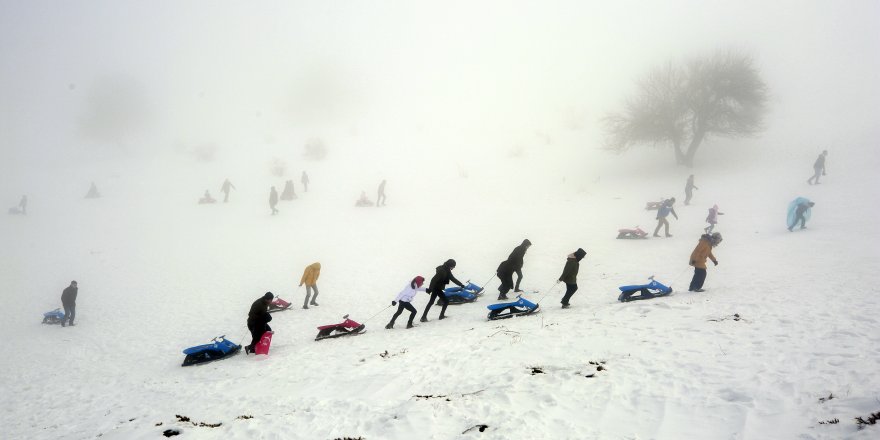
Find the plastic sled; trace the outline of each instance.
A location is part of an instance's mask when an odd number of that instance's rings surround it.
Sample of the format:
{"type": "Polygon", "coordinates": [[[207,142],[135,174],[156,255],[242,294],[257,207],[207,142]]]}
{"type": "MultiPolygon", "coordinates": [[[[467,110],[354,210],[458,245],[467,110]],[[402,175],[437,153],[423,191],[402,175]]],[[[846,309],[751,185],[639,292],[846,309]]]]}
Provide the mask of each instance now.
{"type": "Polygon", "coordinates": [[[657,210],[662,206],[664,201],[661,198],[661,201],[655,202],[646,202],[645,210],[657,210]]]}
{"type": "Polygon", "coordinates": [[[268,355],[272,339],[273,331],[265,331],[260,340],[254,348],[254,353],[257,355],[268,355]]]}
{"type": "Polygon", "coordinates": [[[444,289],[444,293],[448,301],[449,305],[454,305],[468,303],[476,301],[483,293],[483,288],[467,281],[464,287],[455,286],[444,289]]]}
{"type": "Polygon", "coordinates": [[[225,335],[212,338],[212,343],[188,348],[182,351],[186,356],[183,362],[182,366],[188,366],[206,363],[230,357],[240,351],[241,346],[225,339],[225,335]]]}
{"type": "Polygon", "coordinates": [[[61,324],[64,319],[64,313],[59,307],[54,310],[49,312],[44,313],[44,316],[42,322],[44,324],[61,324]]]}
{"type": "Polygon", "coordinates": [[[538,310],[539,305],[531,302],[527,300],[520,295],[517,295],[517,300],[513,302],[494,304],[487,306],[490,311],[488,315],[488,320],[495,320],[531,314],[538,310]]]}
{"type": "Polygon", "coordinates": [[[324,339],[345,336],[350,336],[362,334],[365,330],[365,324],[360,324],[350,319],[349,320],[349,315],[344,315],[342,323],[321,326],[317,327],[319,331],[315,339],[317,341],[324,339]]]}
{"type": "Polygon", "coordinates": [[[287,310],[291,307],[291,303],[284,300],[277,296],[269,305],[268,312],[271,313],[287,310]]]}
{"type": "Polygon", "coordinates": [[[631,229],[619,229],[617,239],[647,239],[648,233],[642,230],[638,227],[631,229]]]}
{"type": "Polygon", "coordinates": [[[642,285],[634,285],[620,286],[619,288],[621,291],[617,301],[626,302],[637,300],[644,300],[668,295],[672,293],[673,289],[655,280],[653,276],[649,278],[650,282],[642,285]],[[640,294],[637,296],[632,296],[638,293],[640,294]]]}

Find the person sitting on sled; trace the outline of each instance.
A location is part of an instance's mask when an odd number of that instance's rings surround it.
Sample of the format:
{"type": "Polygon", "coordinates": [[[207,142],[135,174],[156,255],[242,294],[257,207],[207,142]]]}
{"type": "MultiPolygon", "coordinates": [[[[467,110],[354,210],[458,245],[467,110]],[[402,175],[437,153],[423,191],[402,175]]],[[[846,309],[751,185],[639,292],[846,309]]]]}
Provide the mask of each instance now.
{"type": "Polygon", "coordinates": [[[707,258],[711,260],[716,267],[719,264],[712,252],[712,248],[716,247],[722,241],[722,237],[720,233],[716,232],[715,233],[702,235],[697,245],[693,251],[690,257],[689,265],[695,268],[693,277],[689,287],[689,291],[696,292],[704,292],[703,286],[707,273],[707,266],[706,262],[707,258]]]}
{"type": "Polygon", "coordinates": [[[362,191],[360,198],[357,200],[355,206],[358,207],[369,207],[374,206],[374,203],[367,198],[365,191],[362,191]]]}
{"type": "Polygon", "coordinates": [[[206,190],[204,196],[200,199],[198,203],[201,204],[212,204],[216,202],[217,201],[211,197],[213,196],[210,195],[208,190],[206,190]]]}
{"type": "Polygon", "coordinates": [[[418,291],[426,291],[426,288],[422,287],[424,280],[423,276],[417,276],[409,283],[408,283],[392,302],[392,306],[398,306],[398,309],[389,322],[385,327],[387,329],[393,329],[395,321],[403,311],[405,309],[410,312],[407,329],[414,327],[413,321],[417,313],[415,307],[411,304],[418,291]]]}
{"type": "Polygon", "coordinates": [[[427,315],[431,307],[438,297],[442,307],[440,314],[439,319],[445,319],[445,312],[449,302],[444,292],[446,285],[451,281],[463,288],[465,285],[455,278],[451,271],[456,267],[456,263],[454,259],[449,259],[440,266],[436,267],[436,272],[432,279],[426,292],[432,294],[423,312],[420,322],[428,322],[427,315]]]}
{"type": "Polygon", "coordinates": [[[271,327],[267,324],[273,319],[268,310],[269,305],[272,301],[274,296],[272,292],[266,292],[264,295],[253,302],[248,313],[247,326],[252,336],[252,340],[250,344],[245,347],[246,354],[253,353],[263,334],[268,331],[271,331],[271,327]]]}
{"type": "Polygon", "coordinates": [[[723,215],[725,213],[719,212],[719,208],[717,204],[710,208],[706,221],[709,225],[704,229],[707,234],[711,234],[714,228],[718,221],[718,215],[723,215]]]}

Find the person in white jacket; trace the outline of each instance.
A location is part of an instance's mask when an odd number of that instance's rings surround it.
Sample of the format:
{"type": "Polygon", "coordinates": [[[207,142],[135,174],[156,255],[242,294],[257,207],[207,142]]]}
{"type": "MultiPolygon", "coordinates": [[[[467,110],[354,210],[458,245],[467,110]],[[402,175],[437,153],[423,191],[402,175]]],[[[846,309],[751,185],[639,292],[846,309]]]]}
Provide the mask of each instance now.
{"type": "Polygon", "coordinates": [[[421,276],[417,276],[399,293],[394,301],[392,301],[392,305],[397,305],[398,309],[392,317],[390,322],[384,327],[387,329],[392,329],[396,319],[403,311],[405,309],[409,311],[410,315],[407,326],[407,329],[414,328],[413,321],[417,313],[417,311],[411,303],[418,291],[425,291],[426,289],[422,287],[425,279],[421,276]]]}

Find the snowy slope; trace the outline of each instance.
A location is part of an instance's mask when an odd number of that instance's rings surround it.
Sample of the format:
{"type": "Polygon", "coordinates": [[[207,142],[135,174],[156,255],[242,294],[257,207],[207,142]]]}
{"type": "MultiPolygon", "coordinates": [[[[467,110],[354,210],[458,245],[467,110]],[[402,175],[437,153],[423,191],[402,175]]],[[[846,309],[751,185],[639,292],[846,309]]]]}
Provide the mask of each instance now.
{"type": "MultiPolygon", "coordinates": [[[[244,172],[232,179],[238,187],[229,205],[199,206],[194,203],[207,185],[217,198],[224,170],[169,164],[119,170],[99,201],[80,199],[86,188],[61,186],[55,194],[32,195],[31,215],[1,217],[0,292],[8,354],[0,360],[0,424],[3,438],[125,439],[158,438],[166,428],[182,429],[182,438],[213,439],[287,438],[446,439],[570,438],[575,439],[656,439],[877,438],[880,427],[857,430],[852,418],[880,410],[880,333],[880,301],[873,277],[878,261],[877,209],[864,204],[878,199],[876,180],[866,171],[878,169],[877,155],[860,156],[839,151],[822,186],[806,186],[813,153],[795,170],[778,160],[740,174],[717,168],[699,176],[693,206],[677,206],[680,220],[672,222],[673,239],[614,240],[618,227],[654,228],[653,212],[643,211],[644,202],[667,194],[683,199],[684,170],[634,179],[620,161],[595,175],[568,176],[566,183],[519,180],[472,170],[466,180],[453,174],[440,184],[411,169],[389,178],[389,206],[381,210],[351,207],[360,189],[372,190],[379,179],[326,165],[312,169],[312,191],[303,194],[294,169],[300,200],[282,204],[280,216],[268,216],[266,187],[284,182],[244,172]],[[524,288],[540,290],[541,314],[512,320],[487,322],[485,305],[493,302],[497,279],[479,303],[450,307],[448,320],[433,320],[413,330],[383,330],[393,310],[383,310],[408,280],[419,273],[428,279],[446,258],[457,259],[456,277],[481,284],[524,237],[535,243],[526,255],[524,288]],[[321,261],[320,307],[275,314],[272,354],[264,360],[242,355],[203,366],[180,368],[181,350],[221,334],[246,344],[245,316],[250,303],[268,289],[299,305],[304,292],[296,287],[304,265],[321,261]],[[717,202],[725,213],[717,229],[726,239],[715,251],[721,265],[709,268],[705,294],[685,292],[691,273],[686,261],[700,234],[707,208],[717,202]],[[77,326],[63,329],[38,323],[43,312],[60,306],[59,294],[72,278],[80,283],[77,326]],[[568,254],[578,247],[587,249],[572,310],[558,309],[562,286],[552,287],[568,254]],[[618,304],[616,286],[639,282],[651,274],[677,289],[669,298],[618,304]],[[317,325],[338,322],[345,313],[362,322],[376,313],[363,336],[314,342],[317,325]],[[807,231],[785,231],[785,205],[800,194],[818,202],[807,231]],[[223,424],[213,429],[175,420],[178,414],[199,422],[223,424]],[[818,424],[837,417],[840,424],[818,424]]],[[[420,312],[428,297],[421,293],[415,304],[420,312]]]]}

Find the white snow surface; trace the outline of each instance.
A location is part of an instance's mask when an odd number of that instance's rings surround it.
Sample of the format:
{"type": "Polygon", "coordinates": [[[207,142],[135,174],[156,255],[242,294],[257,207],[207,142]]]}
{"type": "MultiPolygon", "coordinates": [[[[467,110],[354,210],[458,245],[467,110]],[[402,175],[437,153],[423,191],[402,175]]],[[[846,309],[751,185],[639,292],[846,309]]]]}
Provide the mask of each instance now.
{"type": "MultiPolygon", "coordinates": [[[[203,168],[154,166],[164,172],[136,179],[121,171],[110,184],[99,185],[103,199],[82,200],[88,186],[60,186],[54,194],[32,195],[28,216],[3,216],[0,270],[5,355],[0,360],[0,437],[10,439],[156,439],[170,427],[181,430],[181,439],[778,439],[874,439],[880,437],[880,425],[858,430],[853,418],[880,411],[880,295],[874,278],[878,261],[876,153],[830,156],[829,173],[818,187],[806,185],[814,153],[794,161],[769,161],[745,171],[698,172],[693,205],[684,207],[682,190],[688,171],[626,166],[625,159],[593,176],[568,175],[566,182],[531,182],[527,175],[493,176],[471,169],[466,178],[452,172],[443,184],[427,184],[418,174],[389,177],[386,208],[353,208],[360,189],[342,185],[341,171],[313,166],[311,191],[304,193],[294,172],[299,200],[281,203],[279,216],[268,215],[268,185],[282,189],[283,179],[236,177],[230,204],[195,205],[206,186],[217,199],[223,176],[203,168]],[[406,331],[404,314],[393,331],[383,329],[393,310],[385,308],[407,281],[420,274],[429,280],[438,264],[455,257],[457,278],[481,284],[525,237],[534,243],[525,258],[523,286],[542,307],[536,315],[489,323],[485,306],[495,302],[497,278],[486,285],[487,293],[477,303],[448,307],[449,320],[437,321],[438,308],[431,309],[431,321],[406,331]],[[239,344],[250,342],[244,323],[249,305],[267,290],[295,303],[293,309],[273,315],[274,340],[269,357],[239,355],[205,365],[182,368],[182,350],[223,334],[239,344]],[[709,267],[705,293],[687,293],[688,257],[702,231],[708,208],[717,202],[724,213],[716,230],[726,239],[714,252],[721,264],[709,267]],[[644,202],[672,195],[679,199],[671,239],[615,240],[617,228],[639,225],[652,232],[654,212],[643,211],[644,202]],[[73,278],[79,282],[76,327],[41,325],[42,313],[60,306],[60,292],[73,278]],[[675,288],[673,296],[619,304],[617,286],[639,283],[651,275],[675,288]],[[571,310],[558,307],[564,286],[554,286],[569,252],[586,249],[571,310]],[[817,201],[807,231],[785,230],[785,206],[798,195],[817,201]],[[299,309],[305,291],[296,287],[306,264],[321,261],[319,308],[299,309]],[[344,313],[367,325],[362,336],[314,341],[318,325],[340,322],[344,313]]],[[[414,303],[421,313],[428,296],[421,292],[414,303]]]]}

